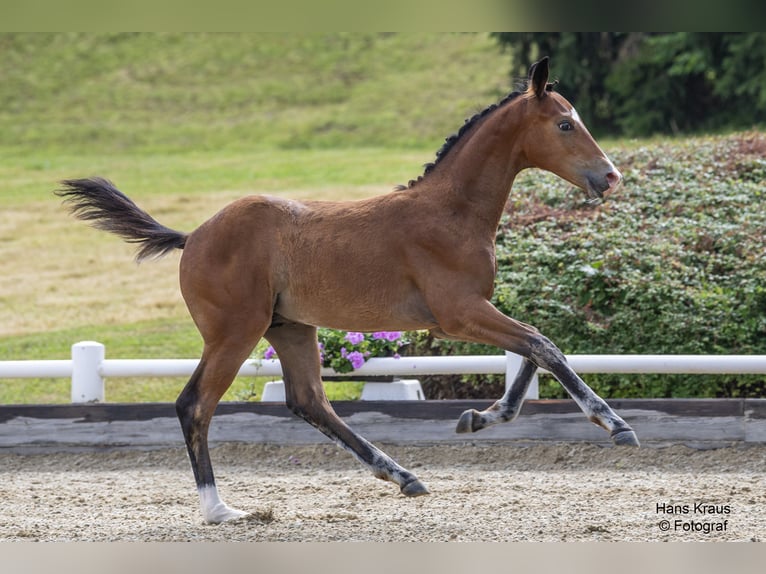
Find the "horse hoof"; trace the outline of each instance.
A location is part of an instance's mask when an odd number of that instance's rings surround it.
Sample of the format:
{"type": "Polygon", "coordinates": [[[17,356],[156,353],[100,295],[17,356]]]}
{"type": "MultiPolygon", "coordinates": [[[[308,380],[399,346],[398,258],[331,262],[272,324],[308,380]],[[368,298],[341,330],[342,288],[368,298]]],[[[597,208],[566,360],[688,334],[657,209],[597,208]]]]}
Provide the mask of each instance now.
{"type": "Polygon", "coordinates": [[[612,435],[612,439],[614,444],[620,446],[624,446],[639,447],[640,445],[636,434],[633,430],[627,429],[629,430],[621,430],[612,435]]]}
{"type": "Polygon", "coordinates": [[[215,513],[205,516],[204,519],[207,524],[219,524],[227,522],[234,522],[240,520],[247,520],[252,516],[251,513],[246,512],[235,509],[226,506],[225,509],[221,509],[215,513]]]}
{"type": "Polygon", "coordinates": [[[483,428],[481,422],[481,414],[473,408],[462,413],[457,423],[456,430],[457,434],[475,432],[483,428]]]}
{"type": "Polygon", "coordinates": [[[406,496],[410,497],[414,497],[426,495],[430,494],[427,488],[417,479],[412,481],[401,487],[401,492],[406,496]]]}

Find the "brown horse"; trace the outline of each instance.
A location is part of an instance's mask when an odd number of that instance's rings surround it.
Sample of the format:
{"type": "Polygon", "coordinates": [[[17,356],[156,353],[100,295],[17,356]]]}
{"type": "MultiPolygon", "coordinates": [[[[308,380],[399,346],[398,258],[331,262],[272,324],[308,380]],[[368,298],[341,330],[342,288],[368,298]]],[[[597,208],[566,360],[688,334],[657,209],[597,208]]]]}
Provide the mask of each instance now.
{"type": "Polygon", "coordinates": [[[457,135],[450,137],[420,178],[387,194],[353,202],[306,202],[262,196],[245,197],[230,204],[189,235],[163,227],[108,182],[98,178],[66,181],[57,193],[66,199],[75,215],[140,246],[137,260],[181,248],[180,279],[182,294],[205,343],[201,361],[176,403],[206,522],[216,523],[238,518],[246,513],[226,506],[217,492],[207,441],[209,425],[218,402],[259,340],[264,336],[278,353],[283,369],[288,407],[367,465],[376,477],[397,483],[405,496],[417,496],[429,493],[419,479],[352,430],[335,414],[323,391],[317,342],[317,326],[357,331],[427,329],[439,337],[490,344],[526,357],[522,367],[506,394],[485,411],[467,410],[457,422],[457,432],[472,432],[516,417],[533,373],[538,366],[551,372],[593,422],[608,430],[615,444],[638,446],[635,432],[575,374],[558,348],[533,327],[502,315],[490,302],[496,270],[494,237],[514,178],[523,168],[545,168],[586,191],[589,198],[598,200],[620,183],[621,175],[597,145],[571,105],[548,84],[548,58],[531,66],[527,91],[513,93],[468,121],[457,135]]]}

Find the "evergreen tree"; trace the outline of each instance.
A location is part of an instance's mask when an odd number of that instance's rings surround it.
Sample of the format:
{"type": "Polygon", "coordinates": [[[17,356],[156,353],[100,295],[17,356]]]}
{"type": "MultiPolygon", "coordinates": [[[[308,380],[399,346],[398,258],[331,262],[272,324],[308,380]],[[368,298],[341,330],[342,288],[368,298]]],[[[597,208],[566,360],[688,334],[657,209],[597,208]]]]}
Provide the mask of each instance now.
{"type": "Polygon", "coordinates": [[[498,33],[493,36],[511,53],[512,76],[523,76],[522,68],[541,56],[551,55],[554,75],[562,78],[562,90],[597,134],[608,133],[642,136],[658,133],[687,133],[714,130],[751,128],[766,122],[766,33],[706,33],[688,32],[666,33],[561,33],[498,33]]]}

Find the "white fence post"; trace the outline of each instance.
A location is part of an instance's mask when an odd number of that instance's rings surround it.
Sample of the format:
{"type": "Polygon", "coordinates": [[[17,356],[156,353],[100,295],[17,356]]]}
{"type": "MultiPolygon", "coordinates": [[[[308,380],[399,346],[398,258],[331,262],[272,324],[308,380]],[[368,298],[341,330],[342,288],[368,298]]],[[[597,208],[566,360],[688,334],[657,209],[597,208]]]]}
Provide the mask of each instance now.
{"type": "MultiPolygon", "coordinates": [[[[513,353],[506,351],[506,363],[505,386],[506,391],[510,387],[522,365],[523,357],[513,353]]],[[[539,384],[537,371],[535,371],[524,399],[539,399],[539,384]]]]}
{"type": "Polygon", "coordinates": [[[103,344],[92,341],[84,341],[73,344],[71,349],[72,363],[71,394],[71,402],[76,403],[103,402],[105,398],[104,381],[101,375],[101,365],[105,357],[105,348],[103,344]]]}

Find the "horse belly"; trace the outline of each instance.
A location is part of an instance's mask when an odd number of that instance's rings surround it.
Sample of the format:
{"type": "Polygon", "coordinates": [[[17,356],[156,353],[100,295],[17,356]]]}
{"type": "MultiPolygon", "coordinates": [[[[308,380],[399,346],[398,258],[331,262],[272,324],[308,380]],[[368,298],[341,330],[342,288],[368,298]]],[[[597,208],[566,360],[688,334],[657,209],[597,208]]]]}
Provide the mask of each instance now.
{"type": "Polygon", "coordinates": [[[275,312],[291,321],[318,326],[350,331],[407,330],[429,329],[436,325],[435,320],[422,297],[417,291],[398,288],[380,289],[349,289],[347,285],[330,286],[319,283],[303,289],[289,288],[279,293],[275,312]]]}

